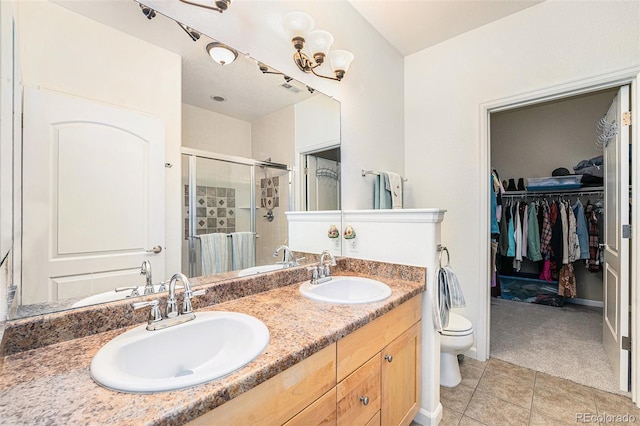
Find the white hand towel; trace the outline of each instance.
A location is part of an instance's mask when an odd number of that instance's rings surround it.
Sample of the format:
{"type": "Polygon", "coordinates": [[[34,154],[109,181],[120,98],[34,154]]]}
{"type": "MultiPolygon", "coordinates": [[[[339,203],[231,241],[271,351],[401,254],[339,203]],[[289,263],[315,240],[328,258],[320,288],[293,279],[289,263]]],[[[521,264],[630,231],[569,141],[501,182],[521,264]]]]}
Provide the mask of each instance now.
{"type": "Polygon", "coordinates": [[[228,238],[226,233],[213,233],[211,234],[204,234],[200,235],[201,253],[202,275],[208,275],[216,273],[229,272],[229,261],[228,238]]]}
{"type": "Polygon", "coordinates": [[[231,233],[232,255],[232,270],[239,270],[255,266],[255,240],[253,232],[235,232],[231,233]]]}
{"type": "Polygon", "coordinates": [[[393,172],[383,172],[387,174],[390,187],[388,189],[390,190],[392,197],[392,209],[399,209],[403,208],[402,179],[401,175],[393,172]]]}

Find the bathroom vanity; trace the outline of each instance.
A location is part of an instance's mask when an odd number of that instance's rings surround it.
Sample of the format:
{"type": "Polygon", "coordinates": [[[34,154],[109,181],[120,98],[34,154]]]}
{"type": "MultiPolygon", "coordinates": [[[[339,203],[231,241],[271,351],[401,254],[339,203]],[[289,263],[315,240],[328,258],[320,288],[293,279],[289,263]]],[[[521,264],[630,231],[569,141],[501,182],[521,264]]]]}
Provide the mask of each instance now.
{"type": "MultiPolygon", "coordinates": [[[[206,288],[206,294],[194,302],[195,311],[230,311],[252,315],[268,326],[271,339],[263,353],[244,367],[222,378],[197,386],[176,391],[147,394],[120,393],[97,385],[90,377],[89,366],[94,355],[104,344],[133,326],[144,322],[144,315],[131,309],[129,301],[116,302],[97,308],[90,308],[17,321],[7,326],[4,365],[0,378],[0,419],[9,424],[213,424],[313,424],[328,420],[330,424],[409,424],[418,409],[420,397],[420,326],[422,293],[425,289],[425,268],[340,258],[333,275],[355,275],[374,278],[388,284],[392,290],[391,296],[383,301],[357,305],[338,305],[309,300],[299,293],[299,284],[308,278],[308,272],[302,267],[210,284],[202,280],[199,288],[206,288]],[[40,337],[55,323],[55,339],[40,337]],[[114,328],[103,332],[106,323],[114,328]]],[[[168,342],[166,350],[181,350],[168,342]]],[[[150,358],[163,354],[148,354],[150,358]]]]}

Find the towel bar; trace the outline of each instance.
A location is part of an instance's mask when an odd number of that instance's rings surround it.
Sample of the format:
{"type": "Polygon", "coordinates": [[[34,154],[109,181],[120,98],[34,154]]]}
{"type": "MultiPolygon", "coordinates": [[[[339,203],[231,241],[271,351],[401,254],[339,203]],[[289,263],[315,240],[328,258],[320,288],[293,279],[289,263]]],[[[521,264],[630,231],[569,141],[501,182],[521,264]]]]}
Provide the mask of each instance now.
{"type": "MultiPolygon", "coordinates": [[[[363,177],[369,174],[376,175],[380,175],[380,172],[370,170],[366,170],[362,169],[362,175],[363,177]]],[[[403,182],[407,182],[408,180],[408,178],[403,177],[401,178],[403,182]]]]}

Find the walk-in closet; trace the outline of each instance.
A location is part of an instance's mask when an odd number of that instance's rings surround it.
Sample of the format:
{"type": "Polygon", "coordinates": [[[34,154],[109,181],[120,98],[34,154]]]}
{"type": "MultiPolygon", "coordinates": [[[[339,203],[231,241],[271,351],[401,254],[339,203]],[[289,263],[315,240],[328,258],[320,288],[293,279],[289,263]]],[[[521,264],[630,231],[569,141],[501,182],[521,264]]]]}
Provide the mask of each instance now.
{"type": "Polygon", "coordinates": [[[614,281],[627,274],[615,275],[609,271],[628,270],[628,250],[619,250],[618,243],[605,246],[605,240],[613,241],[613,233],[619,222],[612,211],[620,212],[621,203],[628,210],[629,196],[619,197],[621,183],[627,189],[630,164],[628,130],[620,121],[620,108],[629,103],[628,88],[616,87],[492,113],[490,117],[490,162],[493,172],[489,179],[492,190],[491,231],[492,235],[490,356],[509,362],[611,392],[621,392],[620,379],[630,367],[607,344],[607,334],[628,335],[628,319],[619,316],[622,305],[628,308],[628,283],[614,281]],[[609,268],[610,259],[607,251],[616,251],[617,267],[609,268]],[[628,174],[616,174],[622,163],[628,174]],[[615,318],[627,324],[622,330],[615,318]]]}

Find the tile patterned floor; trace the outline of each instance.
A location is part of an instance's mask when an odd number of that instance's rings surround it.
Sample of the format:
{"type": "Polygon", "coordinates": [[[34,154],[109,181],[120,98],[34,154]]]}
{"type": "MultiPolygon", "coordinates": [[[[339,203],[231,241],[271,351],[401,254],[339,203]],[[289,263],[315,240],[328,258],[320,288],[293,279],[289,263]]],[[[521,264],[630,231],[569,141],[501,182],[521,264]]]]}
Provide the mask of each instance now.
{"type": "Polygon", "coordinates": [[[440,426],[461,425],[499,425],[547,425],[551,426],[566,425],[574,425],[578,423],[599,424],[611,424],[640,423],[640,409],[634,407],[630,399],[623,396],[605,392],[546,374],[495,359],[483,362],[466,357],[460,364],[462,379],[461,384],[454,388],[440,387],[440,397],[443,407],[443,417],[440,426]]]}

